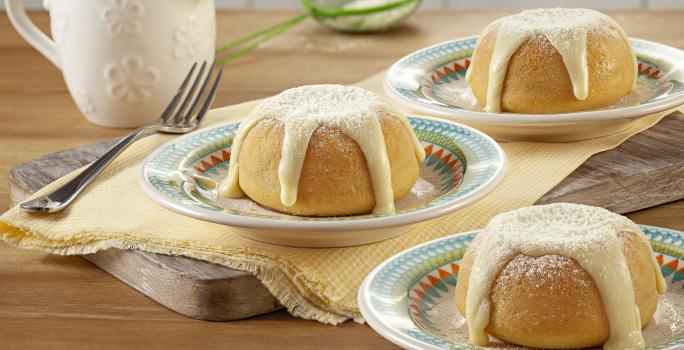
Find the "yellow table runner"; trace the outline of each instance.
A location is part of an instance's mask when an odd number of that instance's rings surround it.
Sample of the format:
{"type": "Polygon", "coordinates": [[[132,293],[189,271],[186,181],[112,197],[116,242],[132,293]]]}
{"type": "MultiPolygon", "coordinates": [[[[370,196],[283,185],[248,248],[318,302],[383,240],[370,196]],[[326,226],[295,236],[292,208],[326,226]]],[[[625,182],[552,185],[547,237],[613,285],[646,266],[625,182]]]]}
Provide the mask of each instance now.
{"type": "MultiPolygon", "coordinates": [[[[85,254],[108,248],[137,249],[158,253],[183,255],[254,273],[293,315],[334,325],[350,318],[362,322],[356,299],[358,289],[365,275],[386,258],[411,246],[440,237],[483,227],[492,216],[505,211],[530,205],[551,189],[593,154],[613,148],[634,134],[653,125],[670,112],[663,112],[643,119],[632,129],[604,138],[572,143],[540,143],[518,142],[501,144],[509,159],[508,172],[502,184],[488,196],[473,205],[446,216],[422,223],[406,234],[380,243],[356,247],[319,249],[286,247],[257,242],[237,236],[226,226],[204,222],[180,215],[161,207],[146,196],[139,186],[139,170],[144,157],[173,136],[154,135],[137,142],[108,167],[68,209],[60,213],[49,215],[26,214],[14,206],[0,217],[0,238],[19,247],[36,249],[57,254],[85,254]]],[[[212,110],[207,117],[205,127],[243,118],[259,101],[253,101],[212,110]]],[[[382,72],[358,84],[382,95],[382,72]]],[[[74,176],[76,171],[41,190],[35,196],[49,192],[74,176]]]]}

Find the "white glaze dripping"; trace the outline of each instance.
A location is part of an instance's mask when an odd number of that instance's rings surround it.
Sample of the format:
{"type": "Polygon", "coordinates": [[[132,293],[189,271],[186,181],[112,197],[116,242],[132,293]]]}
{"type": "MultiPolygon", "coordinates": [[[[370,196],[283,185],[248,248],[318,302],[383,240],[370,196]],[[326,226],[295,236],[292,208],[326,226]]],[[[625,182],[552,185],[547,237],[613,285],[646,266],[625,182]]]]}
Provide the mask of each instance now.
{"type": "Polygon", "coordinates": [[[239,188],[239,173],[238,169],[240,149],[244,139],[251,129],[264,119],[274,119],[283,123],[284,131],[281,158],[278,169],[281,203],[287,207],[296,204],[300,175],[311,135],[317,128],[322,127],[339,130],[358,144],[366,159],[376,200],[373,214],[387,214],[395,212],[390,166],[378,116],[382,113],[398,119],[410,134],[417,159],[423,162],[425,155],[422,146],[416,137],[408,120],[371,92],[360,88],[337,85],[310,85],[287,90],[263,102],[252,111],[245,122],[241,124],[232,143],[228,177],[220,184],[219,192],[223,197],[236,198],[244,196],[244,192],[239,188]]]}
{"type": "MultiPolygon", "coordinates": [[[[532,37],[540,35],[545,36],[561,56],[568,72],[573,88],[573,94],[579,100],[585,100],[589,93],[589,78],[586,48],[586,40],[588,31],[600,25],[607,25],[617,30],[626,42],[633,60],[634,72],[633,88],[635,87],[638,73],[636,57],[625,33],[613,19],[596,11],[585,9],[574,9],[553,8],[528,10],[515,15],[502,18],[488,25],[481,34],[480,39],[492,31],[496,31],[496,37],[488,72],[488,83],[484,111],[489,112],[501,112],[501,98],[504,82],[510,59],[520,46],[532,37]]],[[[472,76],[470,68],[466,73],[466,81],[470,83],[472,76]]],[[[472,57],[472,62],[477,59],[475,50],[472,57]]]]}
{"type": "MultiPolygon", "coordinates": [[[[482,238],[476,249],[475,258],[470,275],[466,301],[466,319],[468,323],[470,341],[476,345],[487,345],[488,337],[485,330],[490,318],[490,306],[489,295],[493,284],[501,270],[518,254],[533,256],[558,255],[574,259],[591,275],[599,291],[610,325],[610,337],[604,345],[605,350],[639,349],[644,347],[640,316],[635,300],[633,287],[626,260],[617,235],[620,232],[635,235],[652,251],[650,244],[642,231],[631,220],[601,208],[564,203],[525,208],[496,216],[482,233],[482,238]]],[[[652,255],[652,263],[655,270],[657,291],[661,294],[665,294],[665,281],[657,262],[652,255]]]]}

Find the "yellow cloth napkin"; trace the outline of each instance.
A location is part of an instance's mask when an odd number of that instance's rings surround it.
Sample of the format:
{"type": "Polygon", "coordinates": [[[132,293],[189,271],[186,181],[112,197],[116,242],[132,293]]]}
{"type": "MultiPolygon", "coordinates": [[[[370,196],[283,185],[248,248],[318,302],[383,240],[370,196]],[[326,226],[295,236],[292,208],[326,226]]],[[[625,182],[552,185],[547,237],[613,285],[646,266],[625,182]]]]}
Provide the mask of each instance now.
{"type": "MultiPolygon", "coordinates": [[[[177,214],[158,205],[144,194],[139,185],[138,173],[144,157],[173,136],[155,135],[139,141],[112,163],[66,211],[51,215],[35,215],[24,213],[15,206],[0,217],[0,238],[19,247],[36,249],[57,254],[85,254],[108,248],[137,249],[158,253],[183,255],[254,273],[293,315],[326,323],[335,324],[350,318],[361,321],[357,301],[357,291],[364,277],[378,264],[395,253],[425,241],[456,233],[481,228],[496,214],[532,204],[595,153],[614,148],[632,135],[653,125],[668,113],[664,112],[644,118],[633,128],[615,135],[593,140],[570,143],[533,143],[519,142],[502,144],[510,164],[505,180],[495,191],[475,204],[449,215],[420,224],[407,234],[379,243],[359,247],[319,249],[283,247],[249,240],[232,233],[229,227],[197,220],[177,214]]],[[[214,109],[207,117],[206,126],[238,120],[244,117],[259,101],[214,109]]],[[[381,73],[357,84],[381,94],[381,73]]],[[[39,191],[36,196],[49,192],[76,175],[72,173],[39,191]]]]}

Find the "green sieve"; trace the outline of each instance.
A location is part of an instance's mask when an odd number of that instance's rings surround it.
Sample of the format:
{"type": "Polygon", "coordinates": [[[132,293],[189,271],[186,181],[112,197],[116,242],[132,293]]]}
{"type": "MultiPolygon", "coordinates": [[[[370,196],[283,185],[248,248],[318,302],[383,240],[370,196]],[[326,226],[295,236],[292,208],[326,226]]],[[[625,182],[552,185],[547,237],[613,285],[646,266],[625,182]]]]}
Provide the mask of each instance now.
{"type": "Polygon", "coordinates": [[[279,35],[310,17],[314,18],[318,23],[337,31],[357,33],[365,33],[383,31],[392,28],[413,14],[421,4],[421,0],[300,0],[307,12],[233,41],[216,49],[217,61],[223,63],[245,55],[263,43],[279,35]]]}

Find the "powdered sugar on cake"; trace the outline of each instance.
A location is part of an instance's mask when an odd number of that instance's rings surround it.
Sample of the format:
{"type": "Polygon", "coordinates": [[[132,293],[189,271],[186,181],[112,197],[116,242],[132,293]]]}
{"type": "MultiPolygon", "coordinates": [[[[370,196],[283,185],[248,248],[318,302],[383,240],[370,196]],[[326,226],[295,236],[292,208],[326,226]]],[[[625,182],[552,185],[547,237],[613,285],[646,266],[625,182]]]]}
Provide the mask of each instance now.
{"type": "Polygon", "coordinates": [[[509,283],[516,283],[523,276],[531,282],[530,286],[536,288],[542,288],[547,284],[554,284],[558,279],[571,277],[576,285],[580,285],[584,287],[588,286],[587,282],[583,277],[585,273],[583,270],[575,268],[571,269],[569,275],[566,274],[567,268],[576,266],[570,258],[557,255],[546,255],[539,257],[532,257],[524,255],[517,255],[506,265],[498,276],[497,281],[504,287],[509,283]]]}

